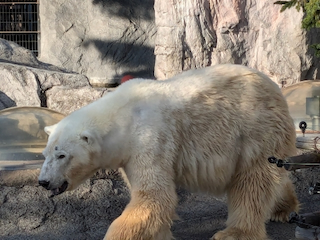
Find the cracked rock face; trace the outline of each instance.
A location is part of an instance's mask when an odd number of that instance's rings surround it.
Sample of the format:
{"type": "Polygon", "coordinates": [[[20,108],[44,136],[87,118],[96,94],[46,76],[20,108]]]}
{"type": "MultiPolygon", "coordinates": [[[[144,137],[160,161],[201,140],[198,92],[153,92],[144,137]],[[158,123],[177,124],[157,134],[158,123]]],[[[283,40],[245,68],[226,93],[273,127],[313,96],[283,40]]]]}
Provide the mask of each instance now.
{"type": "Polygon", "coordinates": [[[265,73],[280,85],[290,85],[304,79],[313,79],[320,78],[319,59],[314,58],[312,49],[308,48],[308,44],[316,42],[320,37],[320,30],[316,29],[308,32],[301,29],[302,11],[298,12],[293,8],[280,13],[281,6],[273,4],[274,1],[242,1],[238,0],[228,1],[206,0],[169,1],[155,0],[135,0],[129,1],[103,0],[81,1],[72,0],[67,2],[59,1],[45,1],[40,4],[41,24],[41,49],[40,60],[71,71],[86,75],[91,83],[100,86],[119,83],[122,76],[129,74],[134,76],[151,78],[153,74],[159,79],[166,79],[184,70],[203,67],[220,63],[232,63],[248,65],[265,73]]]}
{"type": "Polygon", "coordinates": [[[0,64],[0,76],[1,80],[0,91],[0,110],[5,108],[17,106],[40,106],[49,108],[60,112],[64,114],[68,114],[73,111],[101,97],[105,89],[93,89],[85,76],[78,74],[70,74],[59,72],[54,72],[46,70],[5,63],[6,64],[0,64]]]}
{"type": "Polygon", "coordinates": [[[307,44],[320,38],[320,29],[306,33],[301,27],[302,11],[298,12],[293,8],[280,13],[281,6],[273,4],[274,1],[242,1],[238,0],[228,1],[206,0],[168,1],[155,0],[155,20],[157,28],[157,36],[155,40],[155,53],[156,57],[155,76],[159,79],[166,79],[184,70],[196,68],[222,63],[230,63],[243,64],[257,69],[263,72],[280,85],[290,85],[301,80],[320,78],[319,59],[314,59],[312,50],[308,48],[307,44]]]}
{"type": "Polygon", "coordinates": [[[17,45],[17,44],[0,39],[0,46],[12,46],[7,48],[0,56],[0,77],[1,81],[0,88],[0,110],[5,108],[17,106],[36,106],[47,107],[65,114],[69,113],[101,97],[107,89],[104,88],[92,88],[87,77],[83,75],[74,73],[69,73],[54,66],[43,63],[39,61],[33,61],[33,56],[31,52],[17,45]],[[25,65],[26,62],[30,64],[25,65]]]}

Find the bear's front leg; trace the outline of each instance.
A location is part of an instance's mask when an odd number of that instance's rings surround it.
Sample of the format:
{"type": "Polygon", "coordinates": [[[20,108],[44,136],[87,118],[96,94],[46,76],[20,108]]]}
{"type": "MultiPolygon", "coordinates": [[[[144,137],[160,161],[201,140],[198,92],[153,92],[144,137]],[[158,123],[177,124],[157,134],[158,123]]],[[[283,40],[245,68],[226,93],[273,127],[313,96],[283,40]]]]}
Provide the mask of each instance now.
{"type": "Polygon", "coordinates": [[[105,240],[168,240],[172,239],[172,235],[170,229],[175,212],[176,200],[176,194],[172,195],[162,191],[151,190],[153,191],[133,191],[130,202],[123,212],[110,226],[104,239],[105,240]]]}

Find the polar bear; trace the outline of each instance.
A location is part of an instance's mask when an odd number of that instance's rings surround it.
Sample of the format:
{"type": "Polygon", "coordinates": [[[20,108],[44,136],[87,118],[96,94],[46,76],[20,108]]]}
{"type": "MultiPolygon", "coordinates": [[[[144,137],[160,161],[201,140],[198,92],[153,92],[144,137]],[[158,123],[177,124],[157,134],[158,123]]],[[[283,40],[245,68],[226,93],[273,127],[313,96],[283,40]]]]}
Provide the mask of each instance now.
{"type": "Polygon", "coordinates": [[[297,211],[299,205],[293,186],[286,171],[268,162],[268,157],[273,156],[284,158],[295,154],[295,130],[293,121],[289,115],[287,104],[278,86],[263,74],[255,70],[239,65],[225,64],[194,70],[189,70],[167,80],[159,81],[137,79],[126,82],[100,99],[72,113],[57,124],[44,129],[49,135],[47,146],[43,152],[45,159],[39,177],[39,184],[51,191],[55,195],[75,188],[101,168],[114,169],[123,168],[131,187],[131,200],[123,212],[110,226],[105,236],[106,240],[146,240],[150,239],[163,240],[172,238],[170,227],[174,218],[177,201],[176,186],[182,186],[194,191],[203,191],[218,195],[227,194],[228,216],[225,229],[216,233],[212,238],[216,240],[254,240],[267,239],[265,223],[268,219],[286,221],[290,212],[297,211]]]}

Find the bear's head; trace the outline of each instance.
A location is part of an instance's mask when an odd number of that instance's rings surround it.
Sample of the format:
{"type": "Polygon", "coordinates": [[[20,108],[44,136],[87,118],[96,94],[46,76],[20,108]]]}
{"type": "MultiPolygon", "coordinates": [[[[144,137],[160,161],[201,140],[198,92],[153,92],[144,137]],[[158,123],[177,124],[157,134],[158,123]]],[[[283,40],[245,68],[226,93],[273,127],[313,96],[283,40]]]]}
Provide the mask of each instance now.
{"type": "Polygon", "coordinates": [[[45,127],[45,131],[49,136],[47,145],[43,152],[45,159],[39,177],[39,184],[48,190],[50,190],[54,196],[62,193],[67,190],[73,190],[83,182],[94,174],[99,168],[98,164],[96,160],[100,158],[101,152],[101,141],[98,134],[93,130],[84,129],[69,123],[63,119],[62,121],[55,125],[45,127]]]}

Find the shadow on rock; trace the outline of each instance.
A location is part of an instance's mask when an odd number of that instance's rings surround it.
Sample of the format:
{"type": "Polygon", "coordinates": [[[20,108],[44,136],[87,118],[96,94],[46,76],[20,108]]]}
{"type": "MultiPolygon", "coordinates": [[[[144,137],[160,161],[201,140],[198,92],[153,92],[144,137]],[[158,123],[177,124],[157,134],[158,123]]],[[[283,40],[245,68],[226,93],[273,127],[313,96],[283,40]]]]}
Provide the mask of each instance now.
{"type": "Polygon", "coordinates": [[[154,67],[155,63],[154,48],[143,45],[138,45],[134,43],[119,42],[113,41],[104,41],[97,39],[90,39],[85,41],[83,45],[86,49],[92,44],[100,53],[100,57],[103,62],[114,62],[121,63],[121,68],[126,69],[135,69],[130,71],[131,75],[139,77],[149,78],[153,78],[154,67]]]}
{"type": "Polygon", "coordinates": [[[92,1],[93,5],[99,5],[102,9],[104,11],[108,12],[108,14],[120,17],[126,19],[138,19],[142,18],[146,20],[153,20],[154,18],[154,0],[94,0],[92,1]]]}
{"type": "Polygon", "coordinates": [[[5,92],[0,91],[0,110],[11,107],[13,107],[17,106],[15,102],[16,101],[14,101],[4,93],[5,92]]]}

